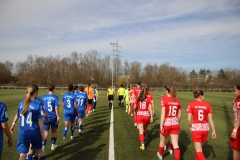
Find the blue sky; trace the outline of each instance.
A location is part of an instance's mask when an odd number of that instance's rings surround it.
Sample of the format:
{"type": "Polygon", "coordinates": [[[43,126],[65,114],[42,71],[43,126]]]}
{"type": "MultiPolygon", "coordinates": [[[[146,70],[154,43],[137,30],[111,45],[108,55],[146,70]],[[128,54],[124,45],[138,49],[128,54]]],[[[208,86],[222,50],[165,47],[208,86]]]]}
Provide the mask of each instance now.
{"type": "Polygon", "coordinates": [[[66,0],[37,1],[27,0],[0,0],[0,61],[21,62],[25,61],[28,55],[51,56],[60,55],[61,58],[69,56],[73,50],[79,53],[85,53],[92,49],[96,50],[103,55],[112,54],[112,46],[109,44],[117,42],[121,48],[121,59],[123,63],[126,59],[130,62],[135,60],[141,62],[143,66],[148,63],[157,64],[162,64],[167,62],[172,66],[180,67],[185,70],[190,71],[194,69],[197,71],[202,68],[213,70],[226,69],[224,68],[240,69],[240,0],[203,0],[199,1],[187,0],[132,0],[134,1],[124,0],[119,1],[111,0],[66,0]]]}

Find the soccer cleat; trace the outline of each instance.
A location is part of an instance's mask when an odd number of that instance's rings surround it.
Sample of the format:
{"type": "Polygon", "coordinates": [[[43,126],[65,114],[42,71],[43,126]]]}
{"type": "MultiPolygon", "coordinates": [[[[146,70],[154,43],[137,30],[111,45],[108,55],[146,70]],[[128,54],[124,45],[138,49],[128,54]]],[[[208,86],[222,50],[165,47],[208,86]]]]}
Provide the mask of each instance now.
{"type": "Polygon", "coordinates": [[[63,137],[63,141],[65,145],[67,143],[66,138],[67,137],[63,137]]]}
{"type": "Polygon", "coordinates": [[[169,148],[168,151],[171,156],[173,154],[173,150],[169,148]]]}
{"type": "Polygon", "coordinates": [[[134,127],[137,127],[137,123],[136,124],[135,122],[134,127]]]}
{"type": "Polygon", "coordinates": [[[45,155],[45,150],[44,152],[45,147],[43,145],[42,148],[43,155],[45,155]]]}
{"type": "Polygon", "coordinates": [[[71,140],[73,140],[74,136],[70,136],[71,140]]]}
{"type": "Polygon", "coordinates": [[[54,144],[52,144],[51,149],[52,151],[56,149],[58,146],[54,144]]]}
{"type": "Polygon", "coordinates": [[[157,152],[157,157],[158,155],[159,160],[162,160],[163,159],[162,154],[161,156],[159,152],[157,152]]]}
{"type": "Polygon", "coordinates": [[[38,156],[37,155],[33,155],[33,159],[31,160],[38,160],[38,156]]]}
{"type": "Polygon", "coordinates": [[[141,150],[145,150],[145,146],[143,145],[141,145],[140,148],[141,150]]]}

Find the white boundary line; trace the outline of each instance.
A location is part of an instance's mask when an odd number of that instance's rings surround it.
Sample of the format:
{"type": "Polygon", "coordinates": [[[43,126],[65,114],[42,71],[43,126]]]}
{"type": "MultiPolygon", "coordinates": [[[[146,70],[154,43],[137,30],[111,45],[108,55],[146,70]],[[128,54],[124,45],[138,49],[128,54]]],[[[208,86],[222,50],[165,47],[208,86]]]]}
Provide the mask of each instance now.
{"type": "Polygon", "coordinates": [[[111,114],[110,123],[110,127],[109,142],[109,156],[108,160],[115,160],[114,145],[114,126],[113,111],[113,106],[112,104],[111,114]]]}

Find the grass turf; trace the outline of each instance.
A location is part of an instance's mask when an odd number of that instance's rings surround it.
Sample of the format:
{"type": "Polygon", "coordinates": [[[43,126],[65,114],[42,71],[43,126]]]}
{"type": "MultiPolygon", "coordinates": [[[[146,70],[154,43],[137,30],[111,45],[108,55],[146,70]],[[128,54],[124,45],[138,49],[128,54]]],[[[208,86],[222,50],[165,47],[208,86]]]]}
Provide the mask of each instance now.
{"type": "MultiPolygon", "coordinates": [[[[99,99],[96,111],[89,117],[85,117],[83,129],[83,134],[80,136],[77,135],[77,129],[75,129],[75,137],[73,141],[69,138],[70,130],[68,130],[68,144],[64,145],[62,141],[63,118],[62,116],[59,124],[57,144],[59,147],[54,151],[50,151],[50,136],[49,134],[47,145],[45,149],[46,159],[60,160],[81,159],[93,160],[96,159],[104,160],[108,159],[110,110],[108,108],[108,102],[106,98],[106,92],[99,92],[99,99]]],[[[156,153],[158,149],[159,137],[160,96],[165,93],[161,92],[152,92],[155,99],[154,100],[155,111],[154,122],[149,125],[149,129],[150,133],[146,142],[146,150],[143,151],[139,149],[140,144],[138,134],[138,130],[134,127],[133,118],[126,114],[124,110],[118,109],[118,103],[116,99],[114,102],[114,131],[115,159],[118,160],[124,159],[129,160],[141,159],[142,160],[157,159],[156,153]]],[[[203,147],[204,154],[207,159],[232,159],[232,154],[231,147],[229,147],[229,140],[230,132],[233,122],[233,116],[231,103],[234,98],[234,93],[227,93],[205,92],[205,100],[211,103],[213,110],[213,117],[217,134],[217,139],[213,140],[211,138],[211,132],[210,132],[207,143],[203,147]]],[[[193,100],[193,94],[186,92],[177,92],[182,105],[182,110],[181,131],[179,139],[179,144],[181,152],[181,159],[194,159],[195,155],[194,147],[191,141],[191,136],[187,124],[187,116],[186,109],[189,102],[193,100]]],[[[13,118],[17,111],[18,103],[25,97],[25,90],[0,90],[0,101],[4,102],[8,108],[9,121],[8,124],[11,125],[13,118]]],[[[10,148],[7,148],[7,138],[4,134],[4,143],[2,157],[3,160],[18,159],[19,156],[16,149],[17,137],[17,131],[13,134],[14,146],[10,148]]],[[[164,160],[173,159],[173,155],[169,155],[165,150],[164,155],[164,160]]],[[[67,92],[59,90],[55,92],[60,98],[60,105],[61,103],[61,93],[67,92]]],[[[40,97],[48,92],[41,90],[39,92],[39,97],[40,97]]],[[[62,114],[63,109],[61,104],[60,113],[62,114]]]]}

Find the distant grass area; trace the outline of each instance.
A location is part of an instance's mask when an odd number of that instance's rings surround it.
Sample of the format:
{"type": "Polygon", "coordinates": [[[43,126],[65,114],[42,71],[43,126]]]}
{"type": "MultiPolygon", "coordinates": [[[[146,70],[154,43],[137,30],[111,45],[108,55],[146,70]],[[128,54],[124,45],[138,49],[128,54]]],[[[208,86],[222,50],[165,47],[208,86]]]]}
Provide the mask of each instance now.
{"type": "MultiPolygon", "coordinates": [[[[97,106],[97,110],[89,117],[85,117],[83,129],[83,135],[79,136],[77,134],[77,130],[75,130],[75,139],[71,141],[69,137],[70,131],[68,131],[68,137],[69,143],[63,146],[62,138],[63,120],[62,116],[59,126],[57,144],[60,147],[53,151],[50,150],[50,136],[49,136],[46,149],[45,148],[46,159],[57,160],[68,160],[77,159],[92,160],[97,159],[104,160],[108,160],[109,134],[110,111],[108,108],[108,104],[105,91],[99,91],[99,100],[97,106]]],[[[116,98],[114,104],[114,127],[115,159],[120,160],[124,159],[129,160],[148,160],[157,159],[156,153],[157,153],[159,141],[159,127],[160,105],[160,96],[164,94],[163,92],[152,92],[154,96],[154,101],[155,111],[154,122],[149,125],[150,135],[146,142],[146,150],[144,151],[139,149],[140,144],[137,129],[133,127],[133,118],[126,114],[124,110],[118,109],[118,103],[116,98]]],[[[211,103],[213,110],[213,117],[217,134],[217,140],[212,140],[210,134],[208,140],[208,141],[203,148],[205,156],[209,159],[214,159],[218,160],[223,159],[232,159],[232,154],[231,147],[229,147],[229,140],[230,130],[233,124],[233,116],[231,103],[234,98],[234,93],[227,93],[205,92],[205,100],[211,103]]],[[[186,111],[188,103],[194,99],[192,93],[188,92],[177,92],[182,105],[182,111],[181,130],[179,142],[181,153],[181,159],[189,160],[194,159],[195,155],[194,147],[191,141],[191,136],[187,124],[187,115],[186,111]]],[[[25,96],[25,90],[0,90],[0,100],[6,104],[8,108],[9,120],[8,124],[11,126],[13,118],[17,111],[18,104],[25,96]]],[[[6,137],[4,135],[4,144],[2,156],[3,160],[12,160],[18,159],[19,156],[16,149],[17,137],[17,132],[13,133],[14,145],[12,148],[7,148],[6,137]]],[[[60,102],[61,106],[60,110],[62,115],[61,93],[65,93],[67,91],[56,91],[56,95],[60,96],[60,102]]],[[[169,155],[165,150],[164,155],[165,160],[173,159],[173,155],[169,155]]],[[[47,93],[47,91],[40,90],[38,98],[47,93]]]]}

